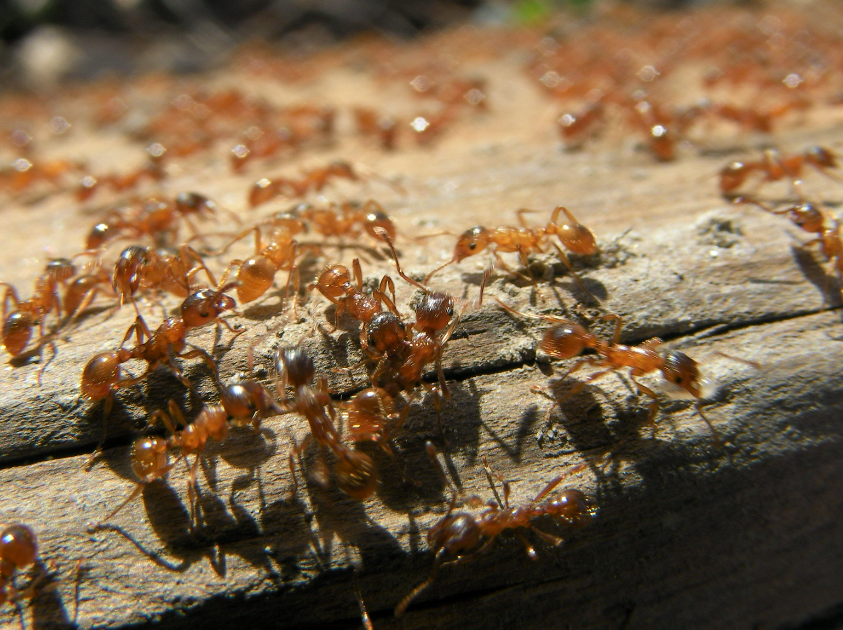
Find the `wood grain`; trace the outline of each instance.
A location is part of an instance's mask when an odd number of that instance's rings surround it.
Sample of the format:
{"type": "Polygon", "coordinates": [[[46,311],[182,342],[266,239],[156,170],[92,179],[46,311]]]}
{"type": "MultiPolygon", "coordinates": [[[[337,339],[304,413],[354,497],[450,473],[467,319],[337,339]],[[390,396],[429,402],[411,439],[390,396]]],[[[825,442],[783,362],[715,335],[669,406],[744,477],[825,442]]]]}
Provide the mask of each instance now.
{"type": "MultiPolygon", "coordinates": [[[[674,164],[654,165],[647,154],[608,137],[578,153],[561,152],[552,133],[553,108],[528,84],[516,58],[503,57],[479,67],[492,76],[489,114],[465,120],[431,149],[412,148],[387,155],[347,133],[335,146],[297,160],[233,176],[221,162],[186,166],[163,184],[166,194],[196,188],[251,220],[284,206],[245,211],[245,191],[264,171],[291,173],[338,156],[357,161],[402,185],[404,194],[378,181],[338,186],[330,195],[379,198],[397,223],[402,265],[418,279],[450,256],[454,237],[413,238],[445,229],[455,234],[476,224],[514,224],[516,208],[534,207],[537,225],[562,203],[597,234],[603,253],[574,261],[587,287],[603,301],[597,309],[552,254],[530,259],[539,288],[505,272],[496,272],[486,294],[529,314],[577,317],[579,301],[593,317],[608,311],[623,315],[625,344],[657,336],[702,362],[720,386],[703,407],[723,441],[718,445],[688,402],[665,402],[654,426],[646,423],[648,402],[625,377],[608,374],[556,409],[534,387],[560,395],[587,374],[562,378],[566,368],[535,350],[546,321],[511,316],[490,299],[474,306],[487,257],[470,258],[435,275],[431,286],[472,302],[445,351],[445,368],[452,396],[441,407],[442,434],[430,398],[418,400],[396,441],[399,463],[373,448],[383,481],[376,497],[361,503],[312,483],[297,467],[300,490],[293,498],[287,452],[307,434],[304,420],[291,414],[267,419],[258,433],[243,428],[202,457],[198,517],[192,530],[185,466],[149,486],[102,530],[90,529],[134,489],[127,450],[149,414],[173,398],[193,412],[214,393],[202,366],[184,366],[199,393],[190,395],[169,376],[156,373],[147,384],[121,391],[108,423],[108,449],[89,473],[83,467],[102,434],[101,408],[79,398],[79,376],[86,359],[117,344],[134,316],[130,309],[93,312],[65,333],[38,388],[36,355],[13,361],[0,374],[0,515],[4,522],[26,522],[38,531],[43,562],[57,579],[22,609],[30,627],[118,628],[133,624],[169,628],[275,622],[281,627],[361,627],[355,583],[378,630],[393,628],[798,628],[826,618],[839,623],[843,508],[837,481],[842,473],[840,412],[843,401],[839,282],[827,275],[825,263],[786,220],[747,206],[734,207],[717,196],[715,177],[724,155],[687,150],[674,164]],[[537,543],[538,560],[530,562],[518,537],[502,536],[489,552],[462,566],[446,567],[399,621],[391,610],[431,569],[425,533],[446,511],[453,491],[442,482],[424,450],[432,439],[464,496],[491,497],[481,460],[513,484],[512,502],[528,502],[554,477],[588,463],[563,483],[592,495],[600,510],[591,525],[574,533],[546,520],[540,527],[567,539],[559,548],[537,543]],[[761,370],[721,357],[717,351],[757,362],[761,370]]],[[[366,386],[364,371],[339,372],[361,360],[358,327],[347,317],[329,334],[333,311],[318,297],[299,307],[300,319],[279,316],[280,288],[230,319],[248,330],[231,343],[228,331],[200,330],[190,341],[213,352],[224,380],[240,373],[272,383],[272,354],[279,345],[304,344],[339,398],[366,386]]],[[[19,246],[0,252],[4,278],[26,288],[43,264],[40,250],[71,256],[95,213],[72,207],[69,194],[9,206],[3,213],[19,246]]],[[[778,144],[796,150],[820,137],[825,145],[840,141],[839,112],[829,107],[826,115],[776,137],[778,144]]],[[[301,99],[327,94],[340,104],[361,91],[356,73],[346,69],[294,92],[301,99]]],[[[327,249],[346,262],[361,254],[367,284],[395,271],[390,262],[372,253],[327,249]]],[[[810,192],[832,203],[842,195],[838,184],[810,175],[810,192]]],[[[415,288],[399,281],[398,305],[406,316],[415,288]]],[[[177,302],[144,305],[155,321],[177,302]]],[[[279,85],[244,86],[277,97],[279,85]]],[[[298,463],[311,470],[315,457],[310,448],[298,463]]],[[[220,72],[209,86],[237,78],[220,72]]],[[[9,605],[2,622],[19,623],[9,605]]],[[[305,268],[307,282],[322,261],[305,268]]],[[[95,143],[79,138],[80,151],[95,143]]]]}

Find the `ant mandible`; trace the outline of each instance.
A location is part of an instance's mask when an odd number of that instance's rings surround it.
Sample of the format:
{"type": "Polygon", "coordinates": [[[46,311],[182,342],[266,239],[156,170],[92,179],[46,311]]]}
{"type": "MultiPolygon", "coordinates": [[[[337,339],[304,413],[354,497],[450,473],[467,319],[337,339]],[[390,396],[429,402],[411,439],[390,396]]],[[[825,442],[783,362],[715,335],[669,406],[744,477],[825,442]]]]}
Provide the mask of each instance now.
{"type": "MultiPolygon", "coordinates": [[[[508,482],[498,477],[503,487],[503,501],[500,500],[492,478],[493,474],[484,457],[486,475],[497,501],[485,503],[486,508],[478,517],[466,512],[454,512],[457,497],[455,493],[444,516],[431,527],[427,534],[428,546],[435,556],[432,570],[427,579],[415,587],[396,607],[394,612],[396,617],[402,616],[411,602],[434,582],[440,568],[444,565],[455,565],[467,562],[489,549],[499,535],[505,531],[528,528],[549,544],[557,546],[565,540],[541,530],[531,523],[534,519],[547,514],[573,528],[583,527],[590,523],[597,509],[582,491],[574,489],[565,489],[549,499],[543,501],[566,477],[585,468],[584,464],[575,467],[568,474],[555,477],[528,504],[512,507],[509,503],[510,487],[508,482]]],[[[439,468],[440,476],[445,476],[435,455],[435,449],[429,441],[427,447],[428,453],[439,468]]],[[[535,560],[537,555],[531,544],[519,534],[530,558],[535,560]]],[[[482,504],[480,498],[474,497],[469,503],[482,504]]]]}

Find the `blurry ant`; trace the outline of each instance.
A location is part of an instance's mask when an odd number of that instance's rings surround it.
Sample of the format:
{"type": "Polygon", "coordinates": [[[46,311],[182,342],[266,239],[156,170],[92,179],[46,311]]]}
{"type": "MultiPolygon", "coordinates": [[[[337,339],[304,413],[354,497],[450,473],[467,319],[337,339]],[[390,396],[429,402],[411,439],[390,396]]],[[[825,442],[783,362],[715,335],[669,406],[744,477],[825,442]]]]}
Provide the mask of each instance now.
{"type": "Polygon", "coordinates": [[[782,209],[776,210],[753,198],[742,196],[738,196],[732,202],[736,204],[752,204],[774,215],[786,215],[794,225],[811,234],[815,234],[816,238],[804,243],[802,247],[808,247],[816,244],[829,262],[830,271],[834,269],[841,285],[841,297],[843,297],[843,238],[840,225],[834,215],[817,204],[810,202],[804,202],[793,205],[789,205],[782,209]]]}
{"type": "MultiPolygon", "coordinates": [[[[514,315],[546,320],[556,325],[544,332],[539,348],[554,359],[570,359],[579,355],[587,348],[594,350],[598,356],[588,356],[580,359],[564,374],[563,379],[586,367],[604,368],[576,384],[561,398],[551,398],[554,404],[548,412],[579,392],[588,384],[605,375],[626,368],[631,368],[629,375],[639,391],[652,399],[647,422],[652,423],[660,406],[658,394],[635,378],[656,371],[660,372],[667,382],[678,388],[678,392],[691,396],[696,400],[695,409],[712,432],[715,446],[719,445],[719,435],[702,410],[702,401],[709,393],[707,380],[702,377],[697,362],[681,352],[674,350],[658,352],[663,340],[655,337],[634,346],[623,345],[619,343],[623,320],[622,316],[615,314],[603,315],[600,319],[606,321],[615,320],[615,332],[610,342],[603,341],[582,326],[566,319],[543,315],[530,315],[518,312],[501,301],[496,300],[506,311],[514,315]]],[[[725,357],[746,363],[760,369],[757,363],[719,353],[725,357]]]]}
{"type": "Polygon", "coordinates": [[[144,178],[154,181],[159,181],[165,178],[167,174],[164,168],[164,157],[168,150],[161,143],[156,142],[146,147],[147,159],[136,171],[122,175],[113,174],[96,177],[92,175],[82,177],[76,190],[76,199],[81,202],[88,200],[96,191],[106,185],[118,192],[137,187],[144,178]]]}
{"type": "Polygon", "coordinates": [[[0,286],[6,286],[3,301],[3,317],[2,337],[4,347],[11,356],[16,357],[22,353],[30,341],[33,327],[40,326],[41,339],[45,338],[46,317],[53,311],[60,319],[61,311],[61,302],[57,288],[65,283],[77,273],[75,267],[69,259],[54,259],[47,264],[44,272],[36,281],[32,296],[27,300],[20,300],[15,288],[8,283],[0,282],[0,286]],[[9,301],[14,304],[14,310],[9,312],[9,301]]]}
{"type": "MultiPolygon", "coordinates": [[[[492,269],[496,266],[509,269],[500,257],[500,253],[517,252],[524,266],[528,268],[527,254],[533,252],[537,253],[545,251],[548,236],[556,236],[560,243],[570,252],[581,255],[592,255],[600,252],[593,234],[587,227],[579,223],[570,211],[562,206],[557,206],[546,226],[537,228],[527,228],[522,214],[536,211],[524,208],[517,210],[520,227],[501,226],[490,230],[481,226],[470,228],[459,237],[451,259],[428,274],[424,281],[426,283],[439,271],[449,265],[481,252],[488,247],[492,246],[496,262],[492,269]],[[562,213],[567,217],[567,222],[558,223],[562,213]]],[[[572,274],[577,284],[597,302],[600,302],[584,285],[578,274],[574,270],[568,257],[555,241],[549,241],[556,250],[559,258],[572,274]]],[[[488,273],[480,287],[480,303],[481,305],[488,273]]],[[[535,281],[531,276],[529,280],[535,285],[535,281]]]]}
{"type": "MultiPolygon", "coordinates": [[[[496,500],[484,503],[477,497],[469,498],[469,504],[478,507],[484,504],[486,509],[478,516],[465,512],[454,512],[457,496],[455,491],[445,516],[432,525],[427,535],[428,547],[434,554],[434,562],[430,575],[399,602],[394,611],[396,617],[402,616],[411,602],[434,582],[440,568],[444,565],[455,565],[467,563],[489,549],[499,535],[505,531],[528,528],[547,543],[557,547],[565,540],[541,530],[532,524],[533,519],[546,515],[553,517],[569,527],[580,528],[590,523],[596,511],[596,507],[581,490],[565,489],[549,499],[543,501],[566,477],[585,468],[585,464],[574,467],[568,474],[555,477],[527,504],[513,507],[509,505],[510,487],[508,482],[495,475],[503,485],[503,502],[499,497],[492,478],[493,474],[484,457],[486,475],[496,500]]],[[[516,531],[531,559],[536,559],[537,555],[533,547],[525,537],[516,531]]],[[[437,458],[435,449],[429,441],[427,447],[428,453],[439,468],[440,476],[445,477],[437,458]]]]}
{"type": "Polygon", "coordinates": [[[778,151],[774,149],[765,150],[762,160],[745,162],[737,161],[731,162],[721,169],[719,176],[719,185],[721,193],[726,199],[733,199],[738,195],[738,191],[752,174],[758,173],[763,175],[762,183],[778,181],[788,179],[794,182],[799,180],[806,165],[833,179],[839,179],[827,171],[839,166],[836,154],[829,149],[819,146],[810,146],[801,153],[789,156],[784,156],[778,151]]]}
{"type": "MultiPolygon", "coordinates": [[[[318,378],[315,386],[311,385],[315,378],[315,367],[309,355],[301,347],[285,347],[278,350],[274,359],[279,381],[279,392],[284,392],[288,386],[293,389],[293,394],[277,403],[286,412],[296,412],[305,417],[310,425],[310,434],[320,448],[330,450],[336,460],[333,470],[338,487],[345,493],[355,499],[364,500],[374,493],[378,485],[378,474],[373,459],[363,452],[349,448],[342,443],[333,421],[335,412],[325,378],[318,378]]],[[[298,488],[293,469],[293,456],[303,451],[305,443],[290,452],[290,468],[294,483],[293,496],[298,488]]]]}
{"type": "Polygon", "coordinates": [[[319,192],[326,186],[331,179],[344,178],[353,181],[359,181],[359,174],[349,163],[342,161],[335,161],[326,167],[318,168],[307,172],[298,180],[287,178],[272,179],[264,178],[255,183],[248,196],[248,201],[251,208],[261,205],[279,196],[290,198],[304,197],[309,191],[319,192]]]}
{"type": "Polygon", "coordinates": [[[21,524],[12,524],[5,527],[0,532],[0,605],[6,602],[17,602],[20,598],[30,597],[34,595],[38,580],[37,577],[26,589],[20,590],[15,587],[13,581],[15,573],[22,570],[36,562],[38,555],[38,546],[35,533],[29,526],[21,524]]]}
{"type": "Polygon", "coordinates": [[[129,207],[115,209],[109,212],[105,218],[93,227],[86,238],[85,246],[88,251],[102,248],[110,241],[125,235],[136,238],[146,235],[153,237],[158,244],[170,244],[175,238],[178,231],[178,219],[185,220],[194,235],[198,232],[190,217],[195,215],[200,218],[215,218],[217,209],[213,201],[198,193],[192,192],[182,192],[171,202],[155,198],[148,198],[141,206],[139,210],[129,207]]]}

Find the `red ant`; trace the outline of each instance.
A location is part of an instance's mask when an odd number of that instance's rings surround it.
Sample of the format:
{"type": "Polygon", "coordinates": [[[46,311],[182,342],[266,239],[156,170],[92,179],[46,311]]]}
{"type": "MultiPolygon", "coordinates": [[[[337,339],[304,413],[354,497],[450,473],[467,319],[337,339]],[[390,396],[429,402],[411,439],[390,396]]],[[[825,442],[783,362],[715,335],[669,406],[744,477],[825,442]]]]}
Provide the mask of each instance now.
{"type": "MultiPolygon", "coordinates": [[[[805,247],[817,244],[824,256],[828,259],[830,268],[835,270],[839,281],[843,285],[843,242],[840,224],[833,214],[816,204],[808,202],[791,205],[776,211],[760,201],[747,197],[739,196],[732,201],[736,204],[753,204],[774,215],[786,215],[794,225],[809,233],[817,235],[814,239],[804,243],[805,247]]],[[[843,296],[843,286],[841,286],[841,296],[843,296]]]]}
{"type": "Polygon", "coordinates": [[[35,533],[29,526],[21,524],[12,524],[5,527],[0,532],[0,605],[8,601],[15,602],[24,597],[30,597],[34,592],[37,580],[22,591],[16,588],[13,583],[14,574],[35,563],[38,556],[38,546],[35,533]]]}
{"type": "Polygon", "coordinates": [[[96,526],[101,527],[141,493],[145,485],[166,475],[175,464],[169,464],[168,451],[177,447],[180,451],[179,460],[192,454],[196,456],[193,464],[189,469],[188,491],[192,510],[194,503],[193,496],[199,457],[209,440],[223,442],[227,437],[230,423],[236,426],[252,424],[256,429],[263,417],[284,412],[259,383],[250,380],[220,388],[221,399],[219,405],[205,405],[191,423],[186,423],[182,413],[175,401],[170,400],[167,411],[157,409],[148,421],[151,427],[161,420],[170,433],[170,438],[151,437],[141,438],[133,443],[131,457],[133,471],[138,479],[138,483],[132,493],[96,526]]]}
{"type": "Polygon", "coordinates": [[[164,157],[167,152],[166,147],[156,142],[145,148],[148,158],[145,163],[134,172],[123,175],[114,174],[97,177],[90,175],[84,176],[80,181],[76,191],[76,199],[81,202],[88,199],[105,184],[118,192],[137,187],[143,179],[149,179],[155,181],[160,181],[166,177],[166,172],[163,167],[164,157]]]}
{"type": "MultiPolygon", "coordinates": [[[[393,280],[388,276],[383,276],[377,289],[368,294],[363,292],[362,270],[358,259],[354,258],[352,265],[355,283],[352,283],[352,274],[347,267],[339,264],[333,264],[326,267],[315,281],[307,286],[307,292],[317,289],[330,301],[336,305],[335,321],[334,328],[338,327],[339,317],[344,310],[352,317],[365,325],[381,312],[384,305],[396,316],[398,312],[395,304],[395,290],[393,280]],[[392,300],[388,297],[387,292],[392,293],[392,300]]],[[[361,338],[365,338],[364,329],[361,329],[361,338]]]]}
{"type": "Polygon", "coordinates": [[[721,193],[726,199],[731,199],[736,196],[736,191],[755,173],[763,174],[762,183],[789,179],[795,182],[800,178],[804,167],[807,165],[828,176],[834,178],[832,174],[828,173],[828,169],[838,168],[837,156],[831,150],[820,146],[810,146],[801,153],[789,156],[784,156],[778,151],[773,149],[765,150],[762,160],[745,162],[737,161],[728,164],[719,172],[721,193]]]}
{"type": "MultiPolygon", "coordinates": [[[[279,406],[287,412],[296,412],[305,417],[309,423],[311,436],[321,448],[327,448],[335,456],[334,473],[338,487],[353,499],[364,500],[374,493],[378,484],[378,474],[373,461],[369,455],[344,445],[333,422],[334,407],[324,378],[318,379],[315,387],[311,384],[315,378],[315,367],[309,355],[300,347],[286,347],[278,350],[274,361],[280,382],[279,391],[284,391],[289,385],[293,390],[293,395],[278,402],[279,406]]],[[[293,470],[293,452],[290,456],[290,467],[294,482],[293,495],[297,487],[293,470]]],[[[294,449],[299,454],[305,446],[301,445],[294,449]]]]}
{"type": "MultiPolygon", "coordinates": [[[[556,359],[571,359],[581,354],[587,348],[594,350],[598,356],[588,356],[580,359],[565,373],[566,377],[586,367],[604,368],[575,385],[560,399],[554,399],[552,409],[579,392],[589,383],[609,373],[631,367],[629,375],[639,391],[652,399],[647,422],[652,423],[660,406],[658,394],[635,378],[656,371],[660,372],[666,381],[696,400],[696,411],[711,430],[716,445],[719,444],[719,435],[712,424],[702,411],[702,400],[707,394],[708,382],[702,377],[697,362],[681,352],[674,350],[658,352],[663,340],[654,337],[634,346],[623,345],[619,343],[623,319],[619,314],[606,314],[599,319],[615,321],[615,330],[612,340],[608,342],[602,340],[580,325],[565,319],[543,315],[529,315],[518,312],[500,301],[496,300],[509,314],[546,320],[556,325],[545,331],[539,347],[543,352],[556,359]]],[[[759,368],[758,364],[733,357],[722,355],[759,368]]]]}
{"type": "Polygon", "coordinates": [[[299,180],[287,178],[272,179],[264,178],[254,184],[248,198],[249,204],[252,208],[265,203],[279,196],[290,198],[304,197],[310,191],[320,192],[331,179],[343,178],[353,181],[359,180],[359,176],[351,164],[343,161],[336,161],[325,167],[314,169],[305,173],[299,180]]]}
{"type": "MultiPolygon", "coordinates": [[[[536,211],[522,208],[517,211],[520,227],[501,226],[490,230],[481,226],[476,226],[466,231],[459,237],[451,259],[427,275],[424,281],[428,282],[434,274],[449,265],[481,252],[488,247],[492,246],[497,266],[508,269],[499,254],[503,252],[517,252],[524,267],[528,266],[527,253],[544,251],[548,237],[556,236],[562,245],[572,253],[583,255],[591,255],[599,252],[593,233],[586,227],[579,223],[570,211],[562,206],[557,206],[553,212],[550,220],[546,226],[537,228],[528,228],[523,219],[523,214],[536,211]],[[559,216],[564,213],[568,222],[559,223],[559,216]]],[[[570,270],[579,286],[598,302],[597,298],[586,289],[567,256],[555,241],[550,241],[564,265],[570,270]]],[[[480,304],[481,304],[488,273],[480,289],[480,304]]]]}
{"type": "Polygon", "coordinates": [[[168,244],[174,240],[178,231],[178,219],[184,220],[196,235],[197,231],[190,218],[193,214],[201,218],[212,218],[216,216],[216,205],[206,197],[196,192],[182,192],[171,202],[155,198],[149,198],[137,209],[129,207],[112,210],[104,219],[96,224],[86,238],[85,246],[88,251],[102,248],[108,242],[125,234],[133,238],[138,238],[144,235],[153,236],[159,243],[168,244]]]}
{"type": "Polygon", "coordinates": [[[288,280],[284,296],[284,303],[286,301],[295,264],[297,245],[295,236],[307,228],[294,211],[276,214],[272,221],[273,230],[269,242],[265,247],[262,242],[260,228],[256,226],[237,235],[221,252],[225,252],[232,244],[253,232],[255,236],[255,255],[245,261],[234,260],[229,263],[229,267],[238,266],[237,285],[237,295],[241,303],[248,303],[261,297],[272,285],[277,272],[286,267],[289,271],[288,280]]]}
{"type": "MultiPolygon", "coordinates": [[[[583,469],[585,465],[577,466],[566,475],[561,475],[551,480],[535,498],[527,504],[513,507],[509,503],[510,487],[508,482],[498,477],[503,487],[503,502],[499,498],[492,477],[492,473],[484,457],[486,476],[497,500],[484,503],[478,498],[473,496],[469,501],[476,506],[485,505],[485,510],[478,516],[465,512],[454,512],[456,501],[456,492],[450,503],[446,514],[431,527],[427,535],[428,547],[434,554],[434,563],[429,577],[417,586],[399,602],[394,611],[396,617],[402,616],[411,602],[434,582],[440,568],[444,565],[457,565],[470,561],[490,548],[500,534],[508,530],[528,528],[549,544],[557,546],[564,540],[539,529],[531,522],[540,516],[549,515],[570,527],[579,528],[590,523],[596,511],[596,507],[581,490],[565,489],[549,499],[543,501],[567,476],[583,469]]],[[[534,559],[538,556],[533,547],[520,533],[516,532],[524,544],[529,558],[534,559]]],[[[432,445],[429,441],[427,445],[428,453],[439,468],[440,475],[444,476],[432,445]]]]}
{"type": "Polygon", "coordinates": [[[166,318],[155,332],[151,332],[140,314],[129,328],[118,350],[99,354],[90,359],[82,373],[80,388],[82,396],[93,401],[106,399],[104,417],[108,416],[113,400],[113,394],[116,390],[133,385],[141,381],[160,365],[166,366],[187,388],[193,387],[176,365],[173,359],[201,357],[217,379],[217,366],[207,352],[199,348],[185,352],[187,334],[190,330],[215,322],[224,325],[237,336],[243,332],[234,330],[227,322],[219,317],[222,313],[235,307],[235,300],[223,293],[233,285],[222,285],[225,281],[225,275],[217,289],[203,289],[195,292],[186,298],[181,305],[181,316],[166,318]],[[147,370],[139,377],[121,378],[121,365],[133,359],[147,362],[147,370]],[[122,347],[135,333],[137,345],[132,348],[122,347]]]}
{"type": "Polygon", "coordinates": [[[45,338],[46,317],[53,311],[59,318],[61,313],[61,304],[58,288],[75,275],[76,269],[69,259],[56,259],[47,264],[44,272],[36,281],[32,296],[29,300],[20,300],[14,286],[0,281],[0,286],[6,286],[3,301],[3,321],[2,334],[3,344],[9,354],[14,357],[22,353],[30,341],[33,327],[40,326],[41,339],[45,338]],[[14,310],[9,314],[9,300],[14,303],[14,310]]]}

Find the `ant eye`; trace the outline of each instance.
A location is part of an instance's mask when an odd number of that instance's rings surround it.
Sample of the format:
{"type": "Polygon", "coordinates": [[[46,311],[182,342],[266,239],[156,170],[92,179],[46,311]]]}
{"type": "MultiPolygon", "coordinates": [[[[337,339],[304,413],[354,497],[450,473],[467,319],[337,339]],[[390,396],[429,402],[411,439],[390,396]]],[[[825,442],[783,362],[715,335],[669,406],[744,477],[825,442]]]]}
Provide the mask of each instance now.
{"type": "Polygon", "coordinates": [[[449,316],[452,316],[454,312],[454,311],[453,307],[449,307],[451,306],[447,307],[446,311],[449,316]]]}
{"type": "Polygon", "coordinates": [[[473,242],[469,244],[469,249],[472,250],[476,249],[476,243],[473,243],[473,242]]]}

